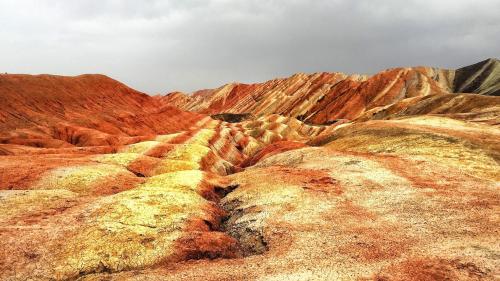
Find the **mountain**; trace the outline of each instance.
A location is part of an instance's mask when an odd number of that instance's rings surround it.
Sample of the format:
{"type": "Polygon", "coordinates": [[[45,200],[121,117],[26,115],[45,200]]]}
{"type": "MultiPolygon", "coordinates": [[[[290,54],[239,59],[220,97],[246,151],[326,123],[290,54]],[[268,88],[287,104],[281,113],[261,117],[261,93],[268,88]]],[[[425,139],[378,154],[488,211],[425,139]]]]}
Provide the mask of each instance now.
{"type": "Polygon", "coordinates": [[[454,72],[453,87],[453,91],[457,93],[476,93],[486,95],[500,96],[500,60],[496,59],[490,59],[465,67],[459,69],[454,72]]]}
{"type": "Polygon", "coordinates": [[[225,85],[217,89],[205,90],[188,95],[177,92],[158,98],[164,103],[173,105],[185,110],[209,114],[232,113],[247,113],[259,116],[271,114],[278,114],[294,117],[312,124],[326,124],[335,122],[340,119],[355,119],[365,112],[389,105],[410,98],[445,94],[450,93],[475,93],[489,95],[499,95],[500,66],[498,59],[490,59],[474,65],[454,70],[449,70],[425,67],[403,68],[396,68],[383,71],[372,76],[354,75],[347,75],[340,73],[297,74],[287,78],[271,80],[263,83],[251,84],[234,83],[225,85]]]}
{"type": "Polygon", "coordinates": [[[132,137],[141,135],[166,133],[188,128],[194,122],[203,118],[199,114],[183,112],[171,106],[162,106],[154,99],[147,95],[132,89],[117,81],[103,75],[83,75],[75,77],[70,77],[50,75],[20,75],[0,74],[0,93],[2,100],[0,104],[0,143],[28,144],[41,147],[55,147],[73,145],[82,146],[104,144],[116,144],[125,142],[132,137]]]}
{"type": "Polygon", "coordinates": [[[497,280],[500,250],[498,242],[500,187],[500,99],[497,95],[497,61],[490,60],[455,71],[423,67],[390,69],[369,77],[336,73],[300,74],[259,84],[229,84],[218,89],[198,91],[191,96],[176,92],[163,97],[150,97],[106,76],[0,75],[0,280],[398,280],[497,280]],[[475,93],[456,93],[456,89],[475,93]]]}

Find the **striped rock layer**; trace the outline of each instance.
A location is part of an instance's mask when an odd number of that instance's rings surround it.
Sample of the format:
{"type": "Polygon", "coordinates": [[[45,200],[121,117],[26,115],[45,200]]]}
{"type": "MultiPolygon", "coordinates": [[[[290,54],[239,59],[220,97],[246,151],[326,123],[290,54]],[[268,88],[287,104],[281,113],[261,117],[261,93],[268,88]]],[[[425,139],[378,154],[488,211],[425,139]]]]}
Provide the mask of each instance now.
{"type": "Polygon", "coordinates": [[[51,148],[100,146],[119,145],[137,141],[142,136],[168,133],[186,129],[205,116],[199,114],[183,112],[171,106],[162,106],[151,97],[130,88],[121,83],[103,75],[84,75],[72,77],[49,75],[22,75],[0,74],[0,143],[5,143],[30,146],[51,148]]]}
{"type": "Polygon", "coordinates": [[[395,103],[410,98],[421,97],[451,93],[476,93],[486,95],[500,95],[500,61],[496,59],[490,59],[473,65],[455,70],[449,70],[425,67],[403,68],[397,68],[383,71],[372,76],[354,75],[348,75],[341,73],[329,73],[297,74],[287,78],[275,79],[263,83],[251,84],[231,83],[216,89],[199,91],[189,95],[178,92],[171,93],[158,99],[164,103],[173,105],[184,110],[210,114],[225,113],[248,113],[258,116],[277,114],[295,117],[301,120],[316,124],[330,123],[340,119],[355,119],[365,112],[395,103]]]}
{"type": "Polygon", "coordinates": [[[12,75],[0,75],[0,208],[0,280],[420,280],[497,280],[500,275],[498,232],[500,228],[500,160],[499,97],[495,96],[495,61],[488,61],[461,71],[447,71],[428,68],[394,69],[369,77],[328,74],[300,75],[256,85],[228,85],[226,90],[200,92],[194,96],[170,95],[189,103],[199,99],[204,108],[197,113],[183,111],[140,93],[104,76],[90,75],[76,77],[12,75]],[[455,86],[482,94],[455,94],[455,86]],[[346,119],[334,124],[314,125],[308,123],[328,123],[335,119],[346,119]]]}
{"type": "Polygon", "coordinates": [[[77,152],[76,148],[53,149],[41,148],[10,149],[11,145],[2,145],[9,155],[0,158],[0,219],[1,237],[0,279],[25,280],[31,278],[44,280],[54,278],[60,280],[72,279],[96,273],[124,271],[195,258],[238,257],[243,252],[236,239],[221,231],[221,221],[227,216],[226,211],[216,203],[235,186],[223,176],[241,170],[240,164],[269,144],[279,142],[282,150],[287,145],[306,141],[311,136],[319,135],[324,128],[306,125],[296,119],[274,115],[242,123],[232,124],[206,117],[201,119],[187,130],[169,134],[157,135],[138,142],[114,147],[114,150],[103,151],[87,150],[77,152]]]}

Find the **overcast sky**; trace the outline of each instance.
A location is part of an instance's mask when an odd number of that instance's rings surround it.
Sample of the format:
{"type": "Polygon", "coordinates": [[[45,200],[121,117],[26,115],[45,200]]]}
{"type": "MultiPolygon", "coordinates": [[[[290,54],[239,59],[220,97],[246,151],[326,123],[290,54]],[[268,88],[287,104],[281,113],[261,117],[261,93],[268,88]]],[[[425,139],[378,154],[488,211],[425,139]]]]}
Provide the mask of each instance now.
{"type": "Polygon", "coordinates": [[[216,87],[231,81],[257,82],[290,75],[297,72],[339,71],[349,73],[373,73],[389,67],[423,65],[446,67],[456,67],[471,64],[489,57],[500,57],[500,0],[282,0],[206,0],[148,0],[0,0],[0,71],[12,73],[44,73],[68,75],[87,73],[103,73],[138,90],[152,94],[178,90],[187,92],[199,89],[216,87]]]}

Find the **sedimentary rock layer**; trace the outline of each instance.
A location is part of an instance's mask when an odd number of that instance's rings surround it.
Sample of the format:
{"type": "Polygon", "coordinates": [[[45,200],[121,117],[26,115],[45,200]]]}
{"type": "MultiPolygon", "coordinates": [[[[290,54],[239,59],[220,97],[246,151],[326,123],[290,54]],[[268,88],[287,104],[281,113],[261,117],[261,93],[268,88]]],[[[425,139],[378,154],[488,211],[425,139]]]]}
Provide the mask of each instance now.
{"type": "Polygon", "coordinates": [[[98,280],[105,278],[125,280],[494,280],[499,273],[497,255],[500,251],[497,241],[500,199],[498,192],[498,140],[500,132],[489,125],[475,124],[442,117],[423,116],[394,120],[373,121],[340,127],[320,142],[310,142],[317,147],[306,147],[271,155],[241,172],[225,177],[235,188],[218,203],[227,213],[227,219],[223,224],[224,231],[238,241],[243,258],[190,261],[168,266],[116,273],[87,275],[83,280],[98,280]]]}
{"type": "Polygon", "coordinates": [[[320,133],[325,128],[306,125],[292,118],[277,116],[271,116],[243,123],[233,124],[205,117],[185,131],[164,135],[158,135],[139,142],[115,147],[117,151],[87,151],[73,154],[74,149],[31,148],[22,150],[11,149],[12,145],[4,144],[3,148],[9,156],[0,157],[0,219],[1,237],[0,277],[13,280],[38,279],[71,279],[97,273],[125,271],[191,259],[242,256],[244,251],[237,240],[221,230],[221,222],[226,216],[226,211],[216,203],[233,188],[230,180],[220,177],[240,170],[239,165],[268,144],[279,141],[303,141],[320,133]]]}
{"type": "Polygon", "coordinates": [[[213,90],[204,90],[188,95],[176,92],[157,98],[167,104],[174,105],[184,110],[210,114],[225,113],[249,113],[257,116],[271,114],[278,114],[295,117],[306,122],[317,124],[331,123],[341,119],[355,119],[365,112],[389,105],[408,98],[421,97],[451,93],[474,93],[488,95],[500,95],[500,62],[496,59],[490,59],[473,65],[455,70],[440,69],[427,67],[397,68],[383,71],[372,76],[354,75],[346,75],[342,73],[331,73],[297,74],[287,78],[275,79],[263,83],[251,84],[232,83],[213,90]]]}
{"type": "Polygon", "coordinates": [[[22,75],[0,74],[0,143],[6,143],[26,145],[40,147],[62,147],[112,145],[137,141],[137,136],[162,134],[186,129],[204,116],[198,114],[183,112],[171,106],[162,106],[149,96],[134,90],[108,77],[101,75],[85,75],[74,77],[47,75],[22,75]]]}
{"type": "Polygon", "coordinates": [[[500,275],[498,232],[500,228],[500,160],[499,97],[486,95],[495,93],[493,60],[461,73],[427,68],[392,69],[370,77],[329,74],[299,75],[255,85],[233,84],[223,89],[198,92],[195,96],[171,95],[166,98],[182,100],[202,113],[186,112],[166,104],[160,98],[147,96],[105,76],[89,75],[76,77],[9,75],[0,75],[0,280],[419,280],[497,280],[500,275]],[[450,93],[459,85],[485,95],[450,93]]]}

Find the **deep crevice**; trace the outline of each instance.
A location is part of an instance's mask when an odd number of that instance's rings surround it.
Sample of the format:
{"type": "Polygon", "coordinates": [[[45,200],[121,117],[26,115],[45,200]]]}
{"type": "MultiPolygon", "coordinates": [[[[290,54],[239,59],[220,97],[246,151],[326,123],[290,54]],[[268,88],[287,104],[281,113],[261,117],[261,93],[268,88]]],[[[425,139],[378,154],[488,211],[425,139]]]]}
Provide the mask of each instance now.
{"type": "Polygon", "coordinates": [[[220,198],[223,198],[233,191],[240,186],[238,185],[240,184],[232,184],[234,185],[229,185],[225,187],[217,186],[215,186],[214,191],[220,198]]]}
{"type": "Polygon", "coordinates": [[[244,203],[236,198],[220,206],[229,214],[221,221],[221,230],[238,241],[241,251],[243,257],[262,254],[268,250],[268,244],[264,237],[263,231],[263,227],[257,223],[257,219],[251,217],[261,212],[261,209],[257,206],[243,208],[240,206],[244,203]]]}
{"type": "MultiPolygon", "coordinates": [[[[262,254],[268,250],[268,244],[264,237],[262,226],[256,224],[257,220],[251,217],[261,212],[261,208],[257,206],[242,208],[244,202],[238,199],[233,199],[228,201],[222,200],[224,198],[232,192],[239,188],[240,184],[231,184],[226,186],[215,186],[213,191],[216,193],[220,200],[214,203],[220,208],[225,211],[226,215],[220,219],[220,225],[214,225],[210,222],[205,220],[204,221],[210,231],[217,231],[222,232],[235,239],[238,243],[238,252],[234,255],[242,257],[262,254]]],[[[190,256],[189,259],[197,259],[197,257],[201,257],[206,258],[207,256],[201,253],[199,254],[190,256]]]]}
{"type": "Polygon", "coordinates": [[[146,177],[145,175],[139,172],[129,169],[126,170],[128,170],[134,174],[138,177],[146,177]]]}

